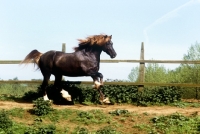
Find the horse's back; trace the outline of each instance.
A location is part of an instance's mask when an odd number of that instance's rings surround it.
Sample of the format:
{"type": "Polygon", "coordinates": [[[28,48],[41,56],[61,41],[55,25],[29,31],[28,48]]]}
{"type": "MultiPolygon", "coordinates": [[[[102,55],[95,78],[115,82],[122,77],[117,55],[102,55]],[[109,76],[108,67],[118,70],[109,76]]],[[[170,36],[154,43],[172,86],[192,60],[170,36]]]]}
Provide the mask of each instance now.
{"type": "Polygon", "coordinates": [[[49,73],[53,74],[57,73],[55,74],[67,72],[74,68],[73,63],[74,65],[75,60],[71,60],[73,59],[77,56],[74,55],[74,53],[66,53],[59,51],[49,51],[45,53],[41,56],[41,57],[39,61],[40,68],[42,72],[48,71],[49,73]]]}

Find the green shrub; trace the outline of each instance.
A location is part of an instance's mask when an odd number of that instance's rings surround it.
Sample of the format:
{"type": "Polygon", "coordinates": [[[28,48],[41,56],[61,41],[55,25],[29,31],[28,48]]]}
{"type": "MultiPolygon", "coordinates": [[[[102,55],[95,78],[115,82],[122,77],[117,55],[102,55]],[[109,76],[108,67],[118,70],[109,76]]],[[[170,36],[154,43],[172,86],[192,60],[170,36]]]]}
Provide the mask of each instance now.
{"type": "Polygon", "coordinates": [[[24,132],[24,134],[37,134],[37,129],[33,127],[27,127],[24,132]]]}
{"type": "Polygon", "coordinates": [[[40,98],[39,98],[32,102],[34,103],[33,108],[33,112],[34,114],[39,116],[46,115],[52,111],[53,109],[51,106],[51,102],[49,101],[45,101],[42,97],[40,98]]]}
{"type": "Polygon", "coordinates": [[[39,93],[34,91],[29,91],[25,93],[24,94],[22,97],[23,100],[30,102],[32,102],[32,101],[37,99],[38,97],[39,99],[39,93]]]}
{"type": "Polygon", "coordinates": [[[38,128],[37,134],[55,134],[56,132],[56,126],[54,125],[50,125],[46,126],[43,126],[38,128]]]}
{"type": "Polygon", "coordinates": [[[179,113],[174,113],[174,114],[166,116],[158,116],[151,119],[151,121],[158,132],[163,133],[169,134],[172,133],[197,133],[198,129],[198,125],[197,122],[199,122],[199,118],[193,118],[185,116],[179,113]]]}
{"type": "MultiPolygon", "coordinates": [[[[133,104],[137,103],[139,105],[146,105],[158,103],[167,104],[173,103],[181,100],[181,91],[179,87],[164,87],[144,88],[144,89],[142,93],[138,92],[138,87],[136,86],[116,85],[104,85],[101,89],[103,93],[104,93],[107,98],[108,96],[112,104],[113,103],[126,103],[133,104]]],[[[63,88],[67,90],[72,97],[74,102],[85,103],[91,103],[96,104],[100,103],[99,101],[100,95],[99,97],[99,92],[91,87],[92,86],[74,84],[64,83],[63,81],[63,88]]],[[[52,98],[55,103],[54,99],[59,102],[61,100],[63,100],[59,94],[55,93],[57,90],[55,90],[53,85],[51,85],[47,87],[47,92],[51,100],[52,98]]]]}
{"type": "Polygon", "coordinates": [[[179,89],[180,88],[174,87],[156,87],[152,89],[144,89],[144,91],[139,99],[140,100],[139,103],[145,105],[143,104],[149,105],[147,104],[158,103],[168,104],[176,102],[181,100],[181,93],[179,89]]]}
{"type": "Polygon", "coordinates": [[[24,134],[55,134],[56,132],[56,126],[51,124],[49,125],[44,125],[37,127],[29,127],[25,129],[24,134]]]}
{"type": "Polygon", "coordinates": [[[77,126],[79,127],[76,127],[72,133],[73,134],[89,134],[89,132],[87,128],[81,127],[77,126]]]}
{"type": "Polygon", "coordinates": [[[4,130],[5,131],[9,131],[7,130],[13,126],[13,122],[12,121],[8,116],[7,112],[5,110],[1,110],[0,113],[0,129],[4,130]]]}
{"type": "Polygon", "coordinates": [[[105,95],[109,97],[112,103],[133,103],[137,101],[137,93],[138,91],[137,86],[133,86],[119,85],[104,85],[102,89],[102,91],[103,91],[105,95]]]}
{"type": "Polygon", "coordinates": [[[26,111],[22,108],[13,108],[7,111],[7,112],[10,116],[15,117],[23,118],[24,116],[24,112],[26,111]]]}
{"type": "Polygon", "coordinates": [[[92,110],[88,111],[77,111],[77,117],[76,117],[72,119],[71,118],[71,122],[77,122],[81,123],[80,122],[87,125],[90,124],[99,124],[106,123],[110,122],[110,118],[104,114],[101,110],[92,110]]]}

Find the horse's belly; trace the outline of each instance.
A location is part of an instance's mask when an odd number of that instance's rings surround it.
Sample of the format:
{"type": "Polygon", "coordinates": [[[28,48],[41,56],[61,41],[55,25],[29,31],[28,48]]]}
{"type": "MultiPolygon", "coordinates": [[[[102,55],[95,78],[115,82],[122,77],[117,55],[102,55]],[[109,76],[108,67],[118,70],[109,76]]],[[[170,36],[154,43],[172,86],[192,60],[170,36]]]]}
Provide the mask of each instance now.
{"type": "Polygon", "coordinates": [[[80,74],[73,74],[67,73],[62,75],[65,75],[63,76],[74,77],[87,76],[89,75],[83,74],[78,73],[80,74]]]}
{"type": "Polygon", "coordinates": [[[69,69],[70,70],[65,70],[61,72],[62,75],[70,77],[76,77],[83,76],[87,76],[87,74],[83,71],[81,69],[77,70],[73,70],[69,69]]]}

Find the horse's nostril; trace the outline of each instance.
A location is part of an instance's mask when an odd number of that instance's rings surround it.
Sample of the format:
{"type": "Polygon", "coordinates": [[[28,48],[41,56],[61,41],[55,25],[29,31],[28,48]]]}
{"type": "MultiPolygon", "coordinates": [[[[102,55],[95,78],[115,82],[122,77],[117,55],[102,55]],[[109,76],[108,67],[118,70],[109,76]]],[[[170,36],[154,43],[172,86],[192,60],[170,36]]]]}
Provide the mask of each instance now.
{"type": "Polygon", "coordinates": [[[116,56],[117,55],[112,55],[111,58],[115,58],[116,56]]]}

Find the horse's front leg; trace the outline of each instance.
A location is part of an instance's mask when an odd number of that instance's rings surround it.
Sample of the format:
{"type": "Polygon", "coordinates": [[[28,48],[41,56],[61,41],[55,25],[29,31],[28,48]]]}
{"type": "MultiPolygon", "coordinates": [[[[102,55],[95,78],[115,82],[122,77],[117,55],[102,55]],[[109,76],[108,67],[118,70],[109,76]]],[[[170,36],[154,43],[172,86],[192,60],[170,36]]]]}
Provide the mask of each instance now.
{"type": "Polygon", "coordinates": [[[101,73],[97,73],[99,74],[95,76],[92,76],[94,83],[94,88],[97,89],[100,95],[100,102],[106,103],[110,103],[109,99],[107,96],[105,99],[105,96],[101,90],[100,88],[103,84],[103,75],[101,73]],[[97,76],[101,77],[100,78],[100,83],[98,77],[97,76]]]}
{"type": "Polygon", "coordinates": [[[99,73],[97,73],[93,76],[92,76],[94,83],[94,88],[99,89],[102,85],[103,87],[103,75],[102,74],[98,72],[99,73]],[[99,79],[100,77],[100,81],[99,83],[99,79]]]}
{"type": "Polygon", "coordinates": [[[103,85],[103,75],[102,74],[98,72],[98,75],[100,79],[100,84],[103,85]]]}

